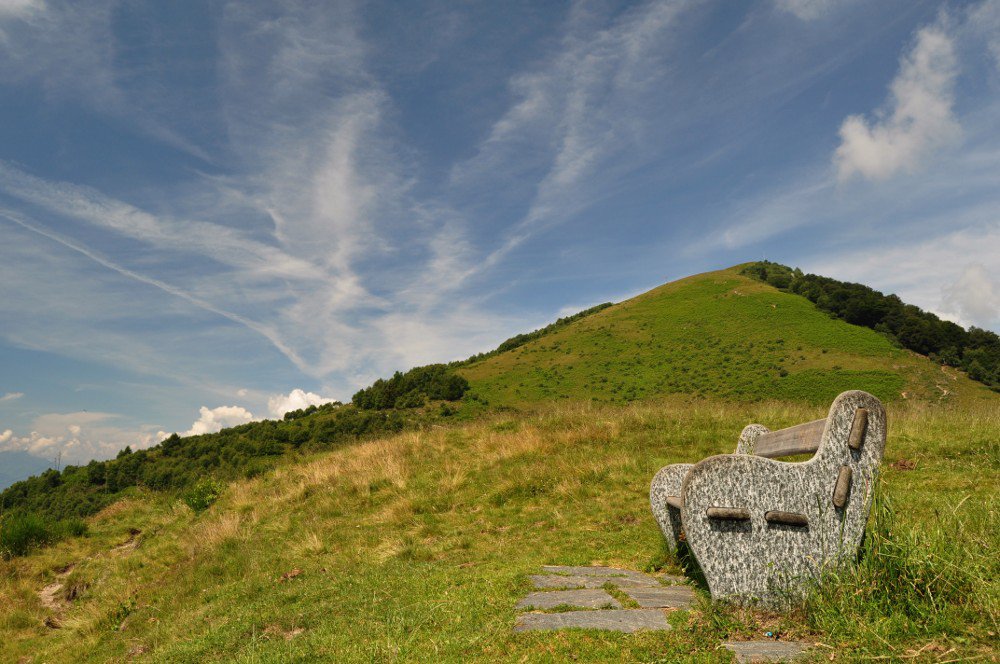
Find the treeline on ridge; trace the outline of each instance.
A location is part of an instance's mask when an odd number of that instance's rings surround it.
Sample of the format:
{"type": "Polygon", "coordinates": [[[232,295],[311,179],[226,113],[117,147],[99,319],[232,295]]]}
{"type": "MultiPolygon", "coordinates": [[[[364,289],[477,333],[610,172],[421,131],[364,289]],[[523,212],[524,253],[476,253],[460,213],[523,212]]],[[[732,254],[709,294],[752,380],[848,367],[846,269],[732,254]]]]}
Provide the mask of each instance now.
{"type": "Polygon", "coordinates": [[[963,369],[972,378],[1000,392],[1000,336],[988,330],[972,327],[967,330],[956,324],[904,302],[896,295],[886,295],[862,284],[846,282],[803,272],[798,269],[767,261],[761,261],[746,266],[741,273],[769,284],[781,290],[804,296],[821,309],[849,323],[870,328],[883,334],[899,345],[943,364],[963,369]]]}
{"type": "MultiPolygon", "coordinates": [[[[21,555],[34,546],[43,545],[64,535],[82,532],[80,519],[95,513],[119,499],[136,487],[176,492],[180,495],[192,490],[201,478],[211,477],[224,481],[252,477],[272,468],[281,456],[329,449],[365,437],[392,433],[427,425],[456,412],[445,405],[449,397],[461,398],[461,392],[453,390],[442,397],[435,391],[433,399],[442,398],[441,406],[436,408],[373,408],[336,404],[325,404],[287,413],[282,420],[267,420],[231,427],[216,433],[182,437],[175,433],[153,448],[133,451],[127,447],[115,459],[45,471],[40,475],[15,483],[0,493],[0,556],[21,555]]],[[[411,404],[418,399],[410,394],[411,404]]]]}

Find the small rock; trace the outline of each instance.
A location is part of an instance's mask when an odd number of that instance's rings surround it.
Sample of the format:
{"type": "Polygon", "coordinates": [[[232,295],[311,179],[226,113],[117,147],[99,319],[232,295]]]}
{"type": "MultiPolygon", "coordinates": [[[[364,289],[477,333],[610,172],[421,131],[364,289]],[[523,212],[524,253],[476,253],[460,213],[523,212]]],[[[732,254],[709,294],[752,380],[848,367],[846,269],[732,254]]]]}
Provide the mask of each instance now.
{"type": "Polygon", "coordinates": [[[525,598],[519,602],[516,608],[521,609],[531,608],[540,609],[549,609],[564,605],[582,608],[598,609],[606,607],[621,609],[621,603],[602,589],[583,589],[581,590],[561,590],[531,593],[525,598]]]}
{"type": "Polygon", "coordinates": [[[663,631],[672,629],[662,610],[654,609],[624,609],[622,610],[578,611],[559,613],[536,613],[522,614],[518,618],[514,628],[516,632],[543,630],[553,630],[575,628],[625,632],[629,633],[644,630],[658,630],[663,631]]]}

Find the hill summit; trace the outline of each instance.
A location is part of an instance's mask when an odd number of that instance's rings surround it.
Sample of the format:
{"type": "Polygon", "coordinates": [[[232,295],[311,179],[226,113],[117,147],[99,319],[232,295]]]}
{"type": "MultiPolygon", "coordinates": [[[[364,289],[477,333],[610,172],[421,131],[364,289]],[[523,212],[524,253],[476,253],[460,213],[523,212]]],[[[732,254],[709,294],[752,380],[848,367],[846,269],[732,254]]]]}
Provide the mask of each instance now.
{"type": "Polygon", "coordinates": [[[526,406],[548,400],[591,400],[621,402],[679,393],[741,401],[772,399],[827,405],[841,391],[861,388],[888,402],[899,399],[938,403],[966,399],[992,399],[989,389],[950,367],[944,367],[900,346],[888,335],[840,320],[821,310],[805,297],[787,292],[748,276],[743,265],[680,279],[555,328],[511,350],[469,363],[456,370],[470,382],[472,395],[495,405],[526,406]]]}

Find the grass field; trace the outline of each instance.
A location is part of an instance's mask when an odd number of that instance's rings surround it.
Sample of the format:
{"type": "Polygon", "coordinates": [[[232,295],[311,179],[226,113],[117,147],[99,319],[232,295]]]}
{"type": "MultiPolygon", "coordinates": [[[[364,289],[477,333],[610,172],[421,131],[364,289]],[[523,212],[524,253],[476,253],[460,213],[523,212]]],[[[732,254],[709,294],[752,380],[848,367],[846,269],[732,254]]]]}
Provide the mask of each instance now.
{"type": "Polygon", "coordinates": [[[740,428],[752,420],[778,427],[824,416],[825,407],[773,402],[749,404],[675,397],[630,405],[559,403],[522,416],[496,415],[466,425],[402,434],[340,449],[227,488],[218,502],[200,515],[165,494],[138,493],[90,520],[90,534],[0,565],[0,661],[246,661],[729,661],[721,640],[758,637],[766,630],[817,643],[815,661],[995,661],[998,610],[997,503],[1000,415],[993,407],[947,408],[898,400],[889,406],[890,428],[883,487],[896,515],[879,508],[865,564],[805,609],[784,617],[710,606],[702,589],[697,607],[670,615],[675,631],[629,635],[585,631],[513,634],[514,604],[529,590],[526,578],[544,564],[606,564],[679,572],[678,562],[668,557],[648,507],[648,481],[661,465],[731,451],[740,428]],[[46,607],[38,592],[55,581],[62,585],[46,607]]]}

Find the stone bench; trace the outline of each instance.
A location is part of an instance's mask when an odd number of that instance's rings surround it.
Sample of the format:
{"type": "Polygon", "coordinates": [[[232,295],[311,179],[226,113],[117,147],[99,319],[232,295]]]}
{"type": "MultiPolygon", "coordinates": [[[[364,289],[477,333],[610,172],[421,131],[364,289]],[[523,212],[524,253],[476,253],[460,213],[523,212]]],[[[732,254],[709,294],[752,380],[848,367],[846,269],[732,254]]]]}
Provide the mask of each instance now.
{"type": "Polygon", "coordinates": [[[757,423],[747,426],[740,435],[735,454],[713,456],[694,464],[676,464],[664,467],[654,476],[650,493],[652,511],[672,550],[676,551],[678,541],[686,541],[703,572],[713,599],[725,599],[744,604],[781,605],[801,595],[809,580],[818,579],[825,566],[855,560],[871,507],[872,493],[886,439],[886,415],[880,400],[862,390],[840,393],[831,406],[827,418],[772,432],[757,423]],[[807,462],[784,462],[776,458],[804,454],[814,454],[807,462]]]}

